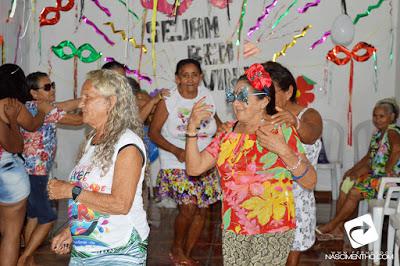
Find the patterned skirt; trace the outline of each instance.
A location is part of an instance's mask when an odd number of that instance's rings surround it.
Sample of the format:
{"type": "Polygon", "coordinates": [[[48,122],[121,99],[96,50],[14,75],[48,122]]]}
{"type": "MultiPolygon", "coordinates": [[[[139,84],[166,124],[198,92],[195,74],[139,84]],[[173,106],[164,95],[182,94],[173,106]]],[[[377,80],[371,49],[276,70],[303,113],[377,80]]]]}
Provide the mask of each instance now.
{"type": "Polygon", "coordinates": [[[160,169],[157,179],[157,187],[158,195],[161,199],[169,197],[175,200],[177,204],[181,205],[184,204],[195,204],[200,208],[207,207],[221,199],[221,191],[218,178],[216,171],[212,169],[200,176],[193,177],[187,175],[185,169],[160,169]]]}
{"type": "Polygon", "coordinates": [[[360,177],[355,180],[354,188],[361,193],[364,199],[370,199],[375,198],[376,195],[379,188],[380,181],[380,177],[374,177],[369,174],[367,174],[360,177]]]}

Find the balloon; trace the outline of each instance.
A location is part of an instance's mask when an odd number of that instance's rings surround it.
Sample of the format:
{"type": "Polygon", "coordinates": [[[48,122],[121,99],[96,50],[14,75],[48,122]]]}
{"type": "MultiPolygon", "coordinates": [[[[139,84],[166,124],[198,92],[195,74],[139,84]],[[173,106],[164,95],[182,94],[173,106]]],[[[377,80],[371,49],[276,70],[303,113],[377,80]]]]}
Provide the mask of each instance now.
{"type": "Polygon", "coordinates": [[[351,19],[348,15],[342,14],[335,19],[331,30],[331,37],[334,44],[339,45],[347,46],[347,45],[351,44],[354,38],[355,30],[355,28],[351,19]]]}
{"type": "Polygon", "coordinates": [[[56,46],[52,46],[52,51],[60,58],[64,60],[67,60],[72,58],[76,55],[82,62],[86,63],[90,63],[95,61],[99,59],[102,55],[102,54],[96,51],[93,47],[93,46],[88,43],[86,43],[82,45],[77,49],[73,43],[71,41],[65,40],[56,46]],[[65,46],[71,49],[72,53],[67,55],[64,51],[65,46]],[[90,51],[89,55],[85,57],[82,55],[84,51],[90,51]]]}

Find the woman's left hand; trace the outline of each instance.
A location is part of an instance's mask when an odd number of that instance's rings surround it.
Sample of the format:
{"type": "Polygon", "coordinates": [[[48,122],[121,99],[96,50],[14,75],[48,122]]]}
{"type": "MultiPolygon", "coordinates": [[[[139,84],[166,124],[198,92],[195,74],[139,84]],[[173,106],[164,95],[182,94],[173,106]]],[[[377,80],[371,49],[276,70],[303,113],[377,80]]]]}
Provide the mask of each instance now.
{"type": "Polygon", "coordinates": [[[284,123],[289,127],[291,126],[298,127],[298,121],[295,115],[290,112],[290,111],[283,109],[279,107],[276,107],[277,113],[271,116],[271,124],[276,125],[274,124],[280,125],[284,123]]]}
{"type": "Polygon", "coordinates": [[[256,132],[257,138],[257,140],[261,146],[279,155],[285,152],[289,149],[289,147],[285,141],[282,131],[282,130],[281,126],[275,127],[276,126],[270,124],[266,124],[266,125],[259,127],[256,132]]]}
{"type": "Polygon", "coordinates": [[[189,117],[188,130],[193,129],[192,127],[196,128],[200,127],[201,121],[207,119],[211,117],[213,113],[212,110],[213,106],[205,103],[205,97],[202,97],[199,101],[194,104],[192,110],[190,118],[189,117]]]}
{"type": "Polygon", "coordinates": [[[71,198],[73,185],[71,183],[61,180],[54,179],[50,179],[48,182],[47,187],[48,191],[49,199],[55,200],[60,199],[71,198]]]}

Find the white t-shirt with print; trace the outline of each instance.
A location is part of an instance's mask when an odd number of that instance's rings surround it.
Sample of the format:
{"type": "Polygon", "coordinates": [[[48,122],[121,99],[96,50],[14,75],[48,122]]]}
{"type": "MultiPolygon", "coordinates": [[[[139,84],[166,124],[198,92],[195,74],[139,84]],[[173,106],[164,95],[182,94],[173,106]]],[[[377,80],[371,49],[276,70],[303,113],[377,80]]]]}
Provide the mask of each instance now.
{"type": "MultiPolygon", "coordinates": [[[[128,214],[124,215],[115,215],[105,214],[91,209],[79,202],[69,200],[68,214],[70,222],[70,228],[73,239],[74,248],[78,251],[89,252],[96,252],[124,246],[128,243],[132,230],[136,229],[142,240],[147,239],[149,232],[149,228],[146,217],[146,213],[143,207],[142,192],[142,185],[144,177],[145,164],[144,162],[132,206],[128,214]]],[[[111,194],[114,171],[115,164],[119,150],[125,146],[132,144],[140,150],[146,161],[146,155],[144,143],[135,133],[127,129],[121,136],[115,147],[111,165],[108,171],[105,175],[101,176],[101,169],[92,163],[95,149],[95,145],[88,144],[84,154],[70,175],[70,182],[82,187],[83,189],[107,194],[111,194]]]]}
{"type": "MultiPolygon", "coordinates": [[[[190,117],[193,105],[203,97],[205,97],[205,103],[212,106],[212,115],[210,119],[202,121],[198,135],[198,146],[200,151],[207,147],[215,133],[217,128],[214,116],[216,111],[215,104],[212,96],[208,89],[203,86],[199,86],[197,96],[193,99],[187,99],[182,97],[177,89],[171,91],[171,95],[165,99],[166,106],[168,113],[168,117],[163,126],[160,134],[169,142],[178,148],[185,149],[186,138],[185,137],[188,121],[190,117]]],[[[160,157],[161,169],[185,169],[185,163],[179,162],[175,155],[160,148],[159,153],[160,157]]]]}

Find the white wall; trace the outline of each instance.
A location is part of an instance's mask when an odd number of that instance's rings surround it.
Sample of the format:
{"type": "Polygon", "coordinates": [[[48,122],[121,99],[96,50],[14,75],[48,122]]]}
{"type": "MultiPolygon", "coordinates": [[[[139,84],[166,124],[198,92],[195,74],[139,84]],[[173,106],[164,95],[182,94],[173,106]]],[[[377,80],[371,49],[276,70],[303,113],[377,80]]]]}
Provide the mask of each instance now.
{"type": "MultiPolygon", "coordinates": [[[[73,76],[73,60],[63,61],[50,52],[50,47],[64,40],[72,40],[77,47],[84,43],[90,43],[105,56],[111,56],[135,69],[138,67],[139,50],[128,47],[122,42],[120,36],[112,33],[109,27],[101,24],[108,21],[113,21],[117,29],[128,29],[128,25],[133,25],[129,31],[140,42],[141,23],[134,19],[118,1],[100,1],[112,12],[112,18],[108,17],[90,1],[85,1],[84,14],[98,25],[117,45],[111,47],[87,25],[82,23],[75,34],[75,11],[62,12],[60,21],[57,25],[42,27],[42,53],[40,58],[37,44],[39,33],[36,22],[31,21],[28,36],[24,39],[28,55],[23,61],[27,73],[36,70],[49,71],[49,60],[52,66],[52,77],[58,85],[57,100],[72,98],[73,76]]],[[[294,47],[288,49],[285,57],[280,57],[277,61],[289,67],[296,76],[303,74],[322,85],[326,53],[334,47],[330,40],[313,50],[308,49],[311,44],[321,36],[324,31],[329,30],[333,21],[341,12],[340,1],[321,1],[318,7],[310,8],[304,15],[298,14],[294,8],[277,28],[276,32],[272,37],[288,34],[278,39],[263,40],[258,44],[262,51],[259,55],[246,59],[236,60],[237,48],[234,44],[234,56],[232,62],[212,65],[203,65],[207,77],[213,69],[241,67],[252,63],[270,60],[275,52],[279,51],[285,43],[290,43],[295,30],[300,30],[307,24],[313,25],[304,38],[298,40],[294,47]]],[[[379,9],[373,10],[369,16],[361,19],[357,25],[355,38],[350,48],[360,41],[368,42],[378,48],[379,87],[376,93],[373,87],[373,66],[372,59],[363,63],[354,62],[353,127],[359,123],[370,118],[373,105],[380,98],[397,95],[400,99],[400,91],[394,87],[400,80],[399,70],[400,64],[397,51],[400,49],[399,28],[395,26],[395,53],[394,64],[390,66],[388,58],[390,46],[390,32],[391,18],[389,12],[389,1],[385,1],[379,9]]],[[[226,9],[221,10],[211,6],[206,0],[196,0],[183,15],[178,17],[178,27],[170,26],[166,37],[182,34],[182,22],[186,19],[197,17],[201,18],[217,16],[219,24],[219,37],[206,38],[177,42],[161,42],[156,44],[157,66],[157,77],[152,86],[142,82],[144,88],[150,90],[156,87],[174,87],[173,77],[176,61],[188,57],[188,45],[201,46],[203,53],[205,43],[225,43],[231,36],[240,15],[241,1],[235,1],[230,5],[231,21],[227,20],[226,9]]],[[[317,93],[313,106],[320,111],[323,117],[332,119],[338,122],[346,129],[347,125],[346,116],[347,112],[348,84],[350,64],[343,66],[337,66],[330,63],[332,86],[328,95],[317,93]]],[[[65,178],[72,167],[77,148],[82,139],[83,130],[68,130],[60,129],[56,174],[61,178],[65,178]]],[[[242,41],[246,38],[247,29],[252,26],[268,1],[248,1],[248,7],[244,22],[242,41]]],[[[266,37],[271,31],[270,26],[292,1],[281,0],[258,32],[254,34],[253,41],[263,32],[266,37]]],[[[348,14],[352,17],[366,10],[369,5],[376,4],[375,0],[347,1],[348,14]]],[[[224,90],[214,90],[213,94],[218,102],[218,114],[224,119],[230,118],[229,107],[224,102],[224,90]]],[[[149,51],[142,59],[142,71],[150,76],[153,71],[151,65],[151,44],[146,41],[150,35],[145,33],[146,45],[149,51]]],[[[100,61],[90,64],[78,63],[79,87],[83,84],[85,72],[101,66],[104,62],[100,61]]],[[[352,164],[353,152],[351,147],[346,146],[344,168],[349,168],[352,164]]],[[[322,172],[319,179],[318,189],[329,189],[329,182],[322,172]]],[[[132,9],[140,16],[143,10],[139,1],[128,1],[132,9]]],[[[396,26],[399,20],[398,1],[393,0],[394,22],[396,26]]],[[[35,19],[43,7],[48,5],[50,1],[37,1],[35,19]]],[[[4,18],[4,6],[9,5],[9,1],[1,1],[1,14],[4,18]]],[[[167,20],[165,15],[158,13],[158,21],[167,20]]],[[[304,5],[307,1],[298,1],[296,8],[304,5]]],[[[216,58],[218,51],[213,50],[210,57],[216,58]]],[[[151,20],[151,11],[149,9],[146,22],[151,20]]],[[[235,33],[233,41],[237,40],[235,33]]]]}

